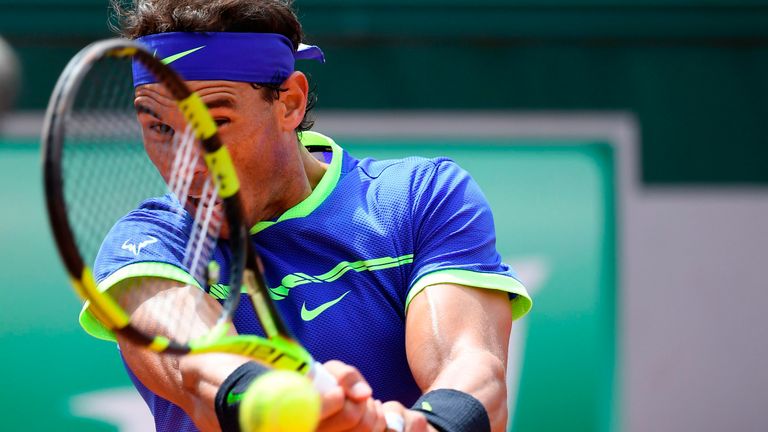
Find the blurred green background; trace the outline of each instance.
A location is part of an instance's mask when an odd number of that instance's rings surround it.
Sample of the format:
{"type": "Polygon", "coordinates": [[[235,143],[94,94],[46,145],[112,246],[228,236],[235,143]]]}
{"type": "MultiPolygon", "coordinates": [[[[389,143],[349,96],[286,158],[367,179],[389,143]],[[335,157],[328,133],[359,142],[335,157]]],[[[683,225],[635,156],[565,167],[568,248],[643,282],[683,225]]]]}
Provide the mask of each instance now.
{"type": "MultiPolygon", "coordinates": [[[[319,44],[327,52],[328,64],[307,66],[319,88],[319,109],[430,109],[621,110],[634,112],[643,126],[642,179],[650,184],[766,183],[768,175],[761,162],[768,154],[765,138],[768,132],[768,0],[300,0],[295,2],[309,41],[319,44]]],[[[0,32],[18,51],[24,66],[24,83],[17,107],[24,109],[43,108],[59,72],[70,57],[87,42],[110,35],[106,0],[0,0],[0,32]]]]}

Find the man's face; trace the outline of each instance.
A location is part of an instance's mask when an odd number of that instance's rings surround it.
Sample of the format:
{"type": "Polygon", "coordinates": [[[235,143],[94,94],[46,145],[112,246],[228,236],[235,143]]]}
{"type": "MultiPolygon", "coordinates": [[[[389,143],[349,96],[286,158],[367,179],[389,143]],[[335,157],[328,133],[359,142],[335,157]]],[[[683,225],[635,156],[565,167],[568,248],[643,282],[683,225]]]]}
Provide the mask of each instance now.
{"type": "MultiPolygon", "coordinates": [[[[272,180],[287,156],[279,142],[280,138],[273,105],[265,101],[259,92],[246,83],[223,81],[189,81],[188,86],[200,95],[218,126],[221,140],[228,147],[240,179],[242,200],[247,223],[253,224],[263,216],[263,209],[273,198],[277,188],[272,180]]],[[[168,183],[171,173],[174,154],[173,145],[184,132],[186,123],[175,103],[162,86],[155,84],[148,84],[136,88],[135,104],[142,129],[145,151],[168,183]]],[[[188,201],[196,205],[202,193],[202,188],[207,175],[207,169],[202,158],[198,158],[188,196],[188,201]]]]}

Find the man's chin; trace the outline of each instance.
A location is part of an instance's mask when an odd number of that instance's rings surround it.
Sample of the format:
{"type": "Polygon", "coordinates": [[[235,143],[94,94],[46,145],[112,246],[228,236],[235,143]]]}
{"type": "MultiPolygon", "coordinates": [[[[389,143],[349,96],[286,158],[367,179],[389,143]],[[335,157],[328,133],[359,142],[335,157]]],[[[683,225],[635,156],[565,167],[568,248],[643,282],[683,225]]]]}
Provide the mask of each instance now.
{"type": "Polygon", "coordinates": [[[219,235],[219,238],[224,240],[228,240],[230,237],[230,232],[228,224],[226,220],[225,220],[222,224],[219,235]]]}
{"type": "MultiPolygon", "coordinates": [[[[229,239],[229,229],[224,210],[223,203],[219,201],[215,202],[213,209],[209,209],[207,205],[201,203],[200,199],[192,197],[189,197],[184,207],[187,212],[201,224],[209,211],[213,212],[212,218],[217,218],[221,220],[221,227],[217,236],[213,231],[208,234],[218,238],[229,239]]],[[[209,230],[210,231],[215,224],[209,224],[209,230]]]]}

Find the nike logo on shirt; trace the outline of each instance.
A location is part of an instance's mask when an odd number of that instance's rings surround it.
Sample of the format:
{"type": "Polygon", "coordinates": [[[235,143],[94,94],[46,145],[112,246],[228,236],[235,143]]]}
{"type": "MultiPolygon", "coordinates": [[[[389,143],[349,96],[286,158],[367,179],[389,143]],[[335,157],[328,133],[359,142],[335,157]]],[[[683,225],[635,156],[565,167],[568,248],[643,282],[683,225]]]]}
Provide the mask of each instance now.
{"type": "Polygon", "coordinates": [[[342,300],[350,291],[347,291],[339,297],[335,299],[325,303],[312,310],[307,310],[305,301],[302,305],[301,314],[302,320],[307,321],[313,320],[322,313],[329,308],[333,306],[342,300]]]}

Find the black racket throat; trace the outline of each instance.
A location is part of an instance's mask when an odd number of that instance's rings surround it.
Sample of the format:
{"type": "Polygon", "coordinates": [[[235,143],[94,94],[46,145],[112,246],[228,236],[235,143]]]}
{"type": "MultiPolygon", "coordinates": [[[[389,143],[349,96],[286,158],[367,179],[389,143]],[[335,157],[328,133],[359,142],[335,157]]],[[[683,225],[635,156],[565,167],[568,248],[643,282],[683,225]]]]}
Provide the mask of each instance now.
{"type": "Polygon", "coordinates": [[[245,272],[244,285],[248,294],[261,325],[268,337],[273,337],[278,336],[288,340],[295,341],[295,338],[278,311],[275,303],[271,297],[263,275],[263,264],[254,247],[249,241],[246,247],[246,256],[247,268],[245,272]]]}

